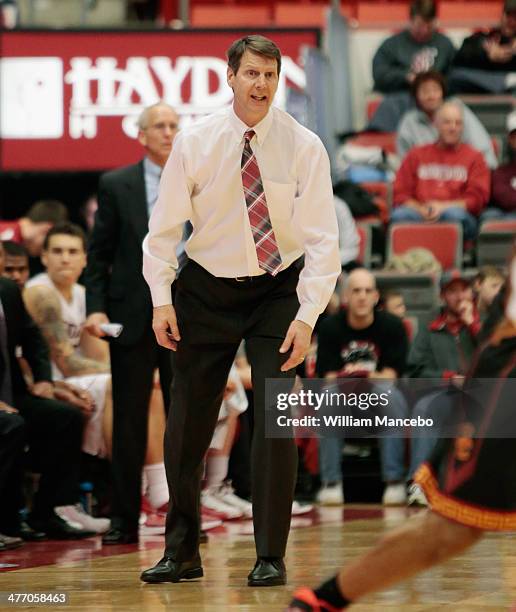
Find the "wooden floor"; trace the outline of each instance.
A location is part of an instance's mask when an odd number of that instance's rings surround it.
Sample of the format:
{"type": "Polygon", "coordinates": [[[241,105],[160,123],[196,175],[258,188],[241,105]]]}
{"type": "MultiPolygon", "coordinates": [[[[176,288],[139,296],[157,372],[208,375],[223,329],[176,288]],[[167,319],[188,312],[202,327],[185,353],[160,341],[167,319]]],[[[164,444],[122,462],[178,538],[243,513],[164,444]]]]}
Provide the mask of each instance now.
{"type": "MultiPolygon", "coordinates": [[[[283,610],[294,587],[303,584],[313,585],[332,574],[337,567],[369,547],[385,531],[410,519],[410,511],[394,508],[385,511],[376,506],[346,506],[316,510],[312,514],[295,519],[286,560],[290,580],[286,587],[250,588],[246,586],[246,577],[255,560],[252,536],[248,535],[250,525],[234,524],[213,534],[202,548],[205,579],[180,584],[146,585],[139,581],[139,572],[160,559],[163,539],[158,536],[144,538],[139,546],[102,548],[98,538],[77,543],[42,543],[0,555],[0,566],[9,566],[0,571],[0,591],[63,591],[69,594],[69,605],[51,608],[69,612],[83,610],[114,612],[203,611],[209,612],[240,611],[246,612],[283,610]]],[[[352,608],[358,612],[375,611],[409,612],[450,610],[479,612],[509,610],[516,599],[516,535],[491,534],[465,555],[386,592],[372,596],[352,608]]],[[[15,609],[0,606],[1,610],[15,609]]]]}

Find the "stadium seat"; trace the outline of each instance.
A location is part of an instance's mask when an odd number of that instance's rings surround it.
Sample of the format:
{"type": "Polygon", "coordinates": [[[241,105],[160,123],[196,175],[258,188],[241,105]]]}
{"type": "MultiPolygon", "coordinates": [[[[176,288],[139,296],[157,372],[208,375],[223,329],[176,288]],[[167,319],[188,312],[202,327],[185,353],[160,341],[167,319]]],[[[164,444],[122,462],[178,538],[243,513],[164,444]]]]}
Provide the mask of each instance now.
{"type": "Polygon", "coordinates": [[[287,26],[292,27],[310,26],[311,27],[325,27],[326,23],[326,12],[329,8],[329,4],[308,4],[286,3],[277,3],[274,9],[274,25],[281,27],[287,26]]]}
{"type": "Polygon", "coordinates": [[[359,245],[359,253],[357,257],[357,262],[369,269],[371,266],[372,242],[372,230],[370,225],[360,223],[356,225],[360,240],[359,245]]]}
{"type": "Polygon", "coordinates": [[[469,1],[447,1],[439,2],[438,17],[441,24],[450,24],[473,27],[475,26],[488,27],[499,23],[503,5],[502,1],[492,2],[469,1]]]}
{"type": "Polygon", "coordinates": [[[444,270],[462,267],[463,242],[462,237],[462,225],[453,223],[436,223],[432,224],[404,223],[399,223],[389,226],[387,261],[394,255],[399,255],[413,248],[424,248],[432,252],[444,270]]]}
{"type": "Polygon", "coordinates": [[[383,2],[360,2],[357,6],[357,19],[361,27],[368,26],[390,26],[400,24],[405,25],[408,18],[409,8],[407,2],[391,2],[387,3],[383,2]]]}
{"type": "Polygon", "coordinates": [[[387,153],[396,153],[396,132],[374,132],[362,132],[347,141],[347,144],[351,144],[357,146],[370,147],[375,146],[379,147],[387,153]]]}
{"type": "Polygon", "coordinates": [[[366,117],[367,121],[370,121],[374,115],[381,103],[383,99],[383,95],[375,92],[374,93],[368,94],[366,100],[366,117]]]}
{"type": "Polygon", "coordinates": [[[497,220],[493,221],[487,221],[482,224],[477,239],[477,265],[482,266],[486,265],[503,266],[507,265],[511,247],[516,237],[516,220],[497,220]]]}
{"type": "Polygon", "coordinates": [[[514,110],[514,96],[508,95],[466,94],[458,96],[476,115],[491,136],[496,136],[504,140],[506,136],[506,119],[508,114],[514,110]]]}
{"type": "MultiPolygon", "coordinates": [[[[406,318],[416,317],[419,324],[429,319],[432,313],[437,307],[439,303],[438,276],[430,273],[403,273],[388,271],[375,271],[374,275],[376,279],[377,287],[381,294],[385,294],[389,290],[398,290],[403,296],[407,311],[406,318]]],[[[417,328],[417,324],[413,326],[417,328]]]]}
{"type": "Polygon", "coordinates": [[[208,5],[194,5],[191,9],[191,25],[194,27],[221,27],[236,26],[240,27],[249,26],[271,26],[271,20],[270,7],[265,5],[250,6],[208,5]]]}

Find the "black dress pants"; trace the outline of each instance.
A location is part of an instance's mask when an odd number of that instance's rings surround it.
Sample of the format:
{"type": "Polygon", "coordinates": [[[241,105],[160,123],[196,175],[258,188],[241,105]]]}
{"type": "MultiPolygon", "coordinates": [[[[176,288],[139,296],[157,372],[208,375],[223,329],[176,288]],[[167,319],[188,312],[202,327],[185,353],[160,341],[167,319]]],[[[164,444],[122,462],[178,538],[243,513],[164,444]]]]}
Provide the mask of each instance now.
{"type": "Polygon", "coordinates": [[[147,447],[148,409],[153,383],[154,369],[159,367],[161,386],[166,410],[170,402],[170,387],[171,377],[170,352],[156,343],[154,332],[150,328],[137,343],[128,346],[122,345],[113,340],[110,344],[113,402],[112,475],[112,526],[127,532],[137,531],[140,512],[141,486],[141,475],[147,447]]]}
{"type": "Polygon", "coordinates": [[[32,517],[45,519],[52,515],[55,506],[76,504],[79,498],[79,482],[80,462],[84,417],[79,409],[62,401],[37,397],[28,393],[15,399],[15,404],[26,424],[30,453],[29,453],[33,469],[41,475],[37,492],[33,498],[32,517]]]}
{"type": "Polygon", "coordinates": [[[26,428],[23,418],[18,414],[7,413],[0,410],[0,533],[8,534],[16,531],[19,524],[19,511],[22,506],[22,477],[23,453],[26,440],[26,428]]]}
{"type": "Polygon", "coordinates": [[[193,560],[198,554],[200,520],[199,511],[199,496],[203,461],[214,431],[229,371],[241,340],[245,338],[248,359],[251,365],[254,396],[254,430],[252,450],[252,492],[255,541],[258,556],[284,557],[289,530],[297,464],[297,453],[294,439],[265,439],[265,379],[270,378],[294,378],[295,370],[281,373],[280,368],[288,356],[278,352],[287,330],[299,307],[296,291],[300,267],[297,262],[274,277],[267,274],[242,280],[215,277],[190,259],[176,282],[175,306],[181,338],[172,360],[174,375],[171,390],[171,401],[165,438],[165,461],[171,501],[167,521],[165,554],[178,561],[193,560]]]}

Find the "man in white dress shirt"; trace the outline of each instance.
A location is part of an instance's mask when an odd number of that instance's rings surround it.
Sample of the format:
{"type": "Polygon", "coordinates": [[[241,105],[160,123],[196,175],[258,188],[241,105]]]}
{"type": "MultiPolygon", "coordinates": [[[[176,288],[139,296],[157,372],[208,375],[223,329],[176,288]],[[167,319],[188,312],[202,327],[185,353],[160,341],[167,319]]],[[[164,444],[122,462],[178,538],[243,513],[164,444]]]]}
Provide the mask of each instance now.
{"type": "Polygon", "coordinates": [[[204,455],[211,440],[230,367],[243,337],[251,366],[255,399],[255,421],[252,455],[252,488],[254,533],[258,560],[248,579],[249,587],[286,584],[286,572],[283,560],[288,536],[297,465],[297,450],[293,439],[265,439],[265,379],[270,378],[291,378],[307,353],[314,324],[329,300],[340,270],[338,235],[328,156],[319,138],[281,110],[271,106],[278,84],[282,54],[273,42],[256,34],[233,42],[228,52],[227,80],[235,95],[232,107],[193,124],[178,135],[161,179],[159,198],[150,218],[149,233],[144,241],[144,275],[150,287],[154,306],[153,327],[159,344],[172,350],[174,375],[165,442],[165,455],[171,502],[167,522],[165,555],[156,566],[142,573],[144,582],[175,582],[204,575],[198,550],[199,526],[199,490],[204,455]],[[176,281],[177,259],[175,253],[185,221],[190,220],[194,230],[185,247],[189,260],[176,281]],[[171,283],[177,281],[173,307],[171,303],[171,283]]]}

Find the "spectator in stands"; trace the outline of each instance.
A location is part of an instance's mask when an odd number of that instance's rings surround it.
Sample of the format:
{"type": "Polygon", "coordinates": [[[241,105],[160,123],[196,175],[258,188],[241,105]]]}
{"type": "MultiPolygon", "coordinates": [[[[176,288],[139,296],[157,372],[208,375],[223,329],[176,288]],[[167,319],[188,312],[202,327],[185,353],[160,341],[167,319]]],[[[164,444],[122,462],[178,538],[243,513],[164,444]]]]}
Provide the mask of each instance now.
{"type": "MultiPolygon", "coordinates": [[[[439,73],[432,70],[417,75],[412,84],[411,91],[416,103],[417,108],[406,112],[401,121],[397,131],[397,152],[402,160],[414,146],[432,143],[438,139],[438,132],[435,122],[435,117],[438,110],[443,104],[446,93],[445,78],[439,73]]],[[[485,128],[471,110],[457,99],[452,100],[461,105],[463,113],[463,129],[462,142],[468,144],[482,153],[487,165],[491,168],[496,168],[497,161],[491,140],[485,128]]]]}
{"type": "Polygon", "coordinates": [[[457,222],[462,224],[464,239],[474,239],[477,229],[477,218],[489,198],[490,184],[489,170],[481,154],[468,145],[461,142],[463,126],[463,116],[462,107],[454,102],[445,102],[437,112],[436,121],[439,136],[436,143],[415,147],[406,156],[396,176],[393,197],[395,208],[391,216],[391,222],[457,222]]]}
{"type": "Polygon", "coordinates": [[[4,221],[0,220],[0,240],[5,241],[9,240],[14,242],[23,244],[31,257],[39,257],[45,236],[54,224],[64,221],[68,219],[68,212],[66,206],[62,203],[56,200],[42,200],[34,204],[29,210],[26,216],[13,221],[4,221]]]}
{"type": "MultiPolygon", "coordinates": [[[[480,330],[480,318],[475,306],[471,283],[455,270],[444,274],[441,279],[441,298],[444,304],[437,317],[427,325],[421,327],[410,349],[407,364],[406,375],[410,378],[439,379],[450,382],[460,388],[468,371],[477,342],[476,338],[480,330]]],[[[452,409],[454,396],[445,389],[441,388],[436,391],[425,395],[417,401],[414,407],[412,417],[432,418],[436,424],[444,422],[452,409]]],[[[421,463],[428,459],[437,441],[435,437],[428,436],[411,439],[411,458],[409,476],[411,478],[421,463]]],[[[409,490],[409,504],[427,505],[419,485],[412,485],[409,490]]]]}
{"type": "Polygon", "coordinates": [[[29,277],[29,257],[26,248],[21,244],[8,240],[2,242],[5,256],[4,261],[4,265],[3,276],[9,278],[17,283],[18,287],[22,290],[29,277]]]}
{"type": "Polygon", "coordinates": [[[374,90],[389,95],[382,102],[368,128],[381,131],[395,131],[402,116],[413,104],[408,91],[417,74],[432,69],[443,74],[447,73],[452,64],[455,49],[450,39],[436,30],[436,3],[432,0],[414,0],[410,6],[410,22],[408,28],[388,38],[380,45],[373,58],[373,69],[374,90]]]}
{"type": "Polygon", "coordinates": [[[502,165],[493,172],[492,179],[492,190],[490,206],[484,211],[481,217],[482,221],[491,220],[516,219],[516,111],[514,111],[507,117],[507,162],[502,165]]]}
{"type": "Polygon", "coordinates": [[[95,215],[98,208],[98,202],[96,194],[92,194],[86,199],[80,208],[79,212],[80,216],[81,225],[83,225],[88,235],[90,235],[93,229],[95,220],[95,215]]]}
{"type": "Polygon", "coordinates": [[[454,68],[450,77],[450,87],[455,91],[465,93],[501,93],[508,90],[516,90],[516,82],[511,74],[516,72],[516,0],[505,0],[503,12],[499,27],[474,33],[465,39],[454,60],[454,68]]]}
{"type": "Polygon", "coordinates": [[[382,301],[384,310],[387,312],[399,317],[402,321],[406,315],[406,307],[403,295],[399,290],[392,289],[385,292],[382,301]]]}
{"type": "Polygon", "coordinates": [[[489,308],[500,291],[505,282],[505,277],[503,273],[500,269],[493,266],[482,266],[476,275],[473,280],[473,288],[476,298],[475,297],[476,307],[483,322],[487,316],[489,308]]]}
{"type": "Polygon", "coordinates": [[[0,403],[10,413],[18,411],[25,423],[32,463],[36,471],[41,474],[28,522],[39,535],[31,538],[32,531],[19,524],[20,499],[15,489],[11,496],[1,498],[3,511],[11,502],[9,532],[2,522],[2,529],[12,536],[25,535],[31,539],[39,539],[41,533],[55,539],[76,539],[95,535],[96,531],[62,519],[58,513],[64,508],[77,505],[79,497],[79,470],[81,441],[83,428],[83,416],[80,410],[55,399],[51,382],[51,367],[46,343],[24,306],[20,291],[14,282],[0,277],[0,403]],[[31,366],[34,381],[29,388],[22,375],[16,354],[17,347],[21,347],[24,357],[31,366]]]}
{"type": "Polygon", "coordinates": [[[88,331],[99,338],[106,334],[99,326],[110,321],[123,324],[124,330],[120,336],[109,342],[113,389],[113,451],[112,455],[113,487],[112,528],[103,538],[103,544],[118,544],[136,542],[138,538],[139,507],[141,494],[141,475],[145,457],[149,401],[151,393],[155,368],[159,367],[161,388],[165,409],[169,407],[169,390],[172,376],[169,351],[157,344],[152,328],[152,303],[149,289],[142,275],[142,241],[148,230],[148,217],[157,199],[161,172],[171,152],[179,121],[177,113],[167,104],[161,102],[144,109],[138,120],[138,138],[147,155],[138,163],[103,174],[99,182],[98,207],[88,252],[88,262],[85,277],[88,320],[85,325],[88,331]]]}
{"type": "Polygon", "coordinates": [[[436,17],[436,6],[434,0],[414,0],[410,6],[410,23],[407,29],[386,39],[377,50],[373,59],[373,67],[374,89],[382,93],[391,93],[401,91],[407,91],[417,75],[432,69],[445,74],[451,66],[455,50],[449,38],[438,32],[435,27],[436,17]]]}
{"type": "Polygon", "coordinates": [[[18,26],[20,20],[18,3],[17,0],[0,0],[0,29],[4,28],[8,29],[12,29],[18,26]]]}
{"type": "MultiPolygon", "coordinates": [[[[362,267],[351,272],[346,280],[343,295],[346,307],[337,314],[326,318],[320,325],[318,337],[317,363],[316,368],[319,377],[331,380],[338,377],[363,376],[380,383],[379,379],[395,381],[404,371],[408,345],[405,329],[399,317],[375,308],[379,298],[374,276],[362,267]]],[[[387,437],[380,440],[382,476],[387,485],[383,497],[383,503],[388,506],[406,502],[404,457],[405,445],[403,438],[387,437]]],[[[343,438],[322,437],[320,441],[320,468],[322,487],[317,498],[321,504],[341,504],[344,500],[342,485],[341,463],[343,438]]],[[[396,399],[391,399],[390,405],[402,419],[406,416],[407,408],[403,398],[396,393],[396,399]]]]}
{"type": "Polygon", "coordinates": [[[357,229],[355,221],[346,202],[337,196],[334,196],[334,200],[337,219],[339,232],[339,248],[342,270],[349,271],[357,267],[356,261],[359,254],[360,238],[357,229]]]}

